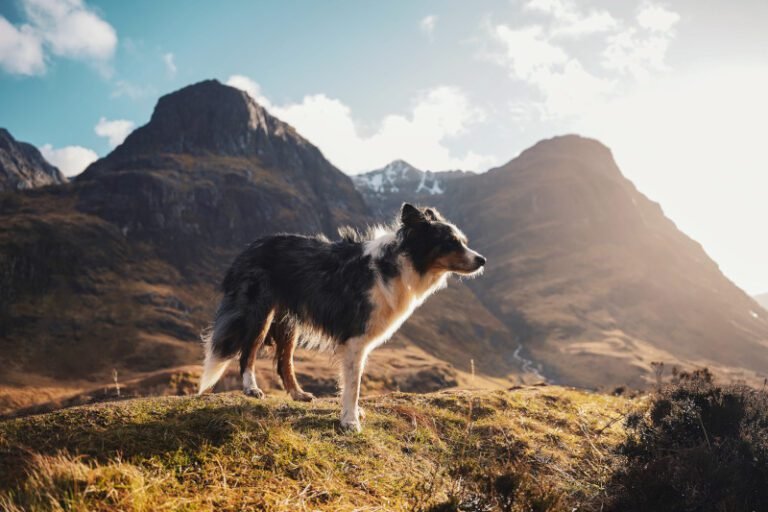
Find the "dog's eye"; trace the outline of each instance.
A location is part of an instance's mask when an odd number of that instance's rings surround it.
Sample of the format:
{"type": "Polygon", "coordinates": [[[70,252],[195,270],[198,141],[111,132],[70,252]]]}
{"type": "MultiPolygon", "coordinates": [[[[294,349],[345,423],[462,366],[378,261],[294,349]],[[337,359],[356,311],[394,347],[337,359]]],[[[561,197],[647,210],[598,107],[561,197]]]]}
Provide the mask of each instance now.
{"type": "Polygon", "coordinates": [[[446,250],[452,251],[457,250],[461,248],[461,242],[457,239],[454,238],[449,240],[444,244],[446,250]]]}

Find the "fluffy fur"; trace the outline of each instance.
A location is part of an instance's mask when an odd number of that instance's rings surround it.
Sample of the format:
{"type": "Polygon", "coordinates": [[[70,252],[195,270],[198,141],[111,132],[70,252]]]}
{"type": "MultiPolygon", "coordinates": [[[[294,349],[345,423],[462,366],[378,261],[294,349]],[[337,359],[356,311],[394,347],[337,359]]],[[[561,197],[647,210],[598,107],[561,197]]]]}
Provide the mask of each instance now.
{"type": "Polygon", "coordinates": [[[362,235],[348,228],[340,230],[341,239],[332,242],[321,236],[313,237],[283,234],[258,239],[235,259],[222,284],[223,297],[216,313],[212,328],[204,334],[205,360],[200,393],[212,387],[222,375],[230,361],[239,357],[244,393],[262,398],[254,370],[255,355],[265,343],[274,345],[277,370],[288,393],[296,400],[312,400],[314,396],[302,390],[296,379],[293,364],[293,352],[299,342],[308,347],[333,349],[340,357],[342,398],[341,425],[347,429],[360,430],[359,388],[363,370],[370,351],[388,339],[429,295],[446,284],[447,276],[452,273],[467,275],[481,272],[486,259],[468,247],[465,235],[432,208],[421,209],[404,203],[397,222],[390,228],[377,227],[362,235]]]}

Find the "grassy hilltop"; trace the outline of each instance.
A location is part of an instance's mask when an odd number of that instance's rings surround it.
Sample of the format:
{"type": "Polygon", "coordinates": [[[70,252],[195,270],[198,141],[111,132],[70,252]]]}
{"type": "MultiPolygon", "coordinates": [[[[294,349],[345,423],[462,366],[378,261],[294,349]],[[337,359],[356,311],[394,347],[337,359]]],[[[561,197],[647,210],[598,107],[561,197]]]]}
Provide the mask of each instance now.
{"type": "Polygon", "coordinates": [[[423,395],[396,393],[362,400],[367,414],[362,435],[339,432],[337,402],[328,398],[304,405],[276,396],[260,402],[235,393],[190,397],[145,398],[86,406],[0,422],[0,509],[17,510],[414,510],[568,510],[586,503],[598,503],[610,474],[609,459],[613,448],[624,439],[622,417],[638,405],[624,398],[548,386],[519,388],[508,391],[447,391],[423,395]]]}

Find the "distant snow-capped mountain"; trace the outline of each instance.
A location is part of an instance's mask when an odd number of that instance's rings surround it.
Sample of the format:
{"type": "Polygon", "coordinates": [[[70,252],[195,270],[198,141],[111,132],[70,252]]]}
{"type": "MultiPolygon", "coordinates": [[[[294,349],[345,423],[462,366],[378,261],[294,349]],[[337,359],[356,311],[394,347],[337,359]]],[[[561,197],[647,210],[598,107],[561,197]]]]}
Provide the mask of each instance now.
{"type": "Polygon", "coordinates": [[[402,160],[396,160],[382,168],[352,177],[355,186],[364,197],[369,205],[377,215],[390,216],[403,201],[412,201],[424,204],[430,204],[430,198],[444,194],[453,181],[474,174],[466,171],[447,171],[437,172],[420,170],[402,160]]]}

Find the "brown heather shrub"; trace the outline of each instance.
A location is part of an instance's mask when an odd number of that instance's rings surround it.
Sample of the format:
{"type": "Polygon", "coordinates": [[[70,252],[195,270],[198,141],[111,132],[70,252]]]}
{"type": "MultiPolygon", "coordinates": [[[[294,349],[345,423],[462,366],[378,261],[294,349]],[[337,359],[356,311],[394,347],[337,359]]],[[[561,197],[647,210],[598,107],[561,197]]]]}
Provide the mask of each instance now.
{"type": "Polygon", "coordinates": [[[676,373],[672,383],[659,391],[645,414],[631,415],[626,422],[628,438],[619,448],[621,462],[608,486],[608,505],[605,510],[626,512],[667,511],[728,512],[768,510],[768,394],[765,389],[756,389],[741,385],[719,385],[713,382],[711,373],[705,369],[690,373],[676,373]]]}

